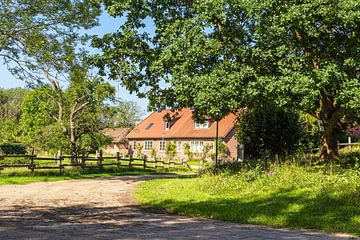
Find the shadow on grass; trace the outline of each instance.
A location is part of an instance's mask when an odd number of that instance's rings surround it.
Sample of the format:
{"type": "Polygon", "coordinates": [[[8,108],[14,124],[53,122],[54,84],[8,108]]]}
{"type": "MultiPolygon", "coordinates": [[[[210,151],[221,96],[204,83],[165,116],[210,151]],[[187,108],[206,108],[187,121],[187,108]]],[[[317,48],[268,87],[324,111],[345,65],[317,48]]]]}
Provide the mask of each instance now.
{"type": "Polygon", "coordinates": [[[330,232],[344,232],[354,234],[360,237],[360,193],[350,194],[342,194],[335,197],[324,194],[308,197],[312,194],[308,192],[299,193],[289,189],[284,191],[279,192],[254,200],[238,198],[227,199],[219,197],[215,197],[207,201],[178,201],[171,199],[146,203],[148,207],[163,208],[182,214],[193,216],[199,216],[229,221],[246,224],[253,224],[266,225],[274,227],[284,227],[314,229],[324,230],[330,232]]]}

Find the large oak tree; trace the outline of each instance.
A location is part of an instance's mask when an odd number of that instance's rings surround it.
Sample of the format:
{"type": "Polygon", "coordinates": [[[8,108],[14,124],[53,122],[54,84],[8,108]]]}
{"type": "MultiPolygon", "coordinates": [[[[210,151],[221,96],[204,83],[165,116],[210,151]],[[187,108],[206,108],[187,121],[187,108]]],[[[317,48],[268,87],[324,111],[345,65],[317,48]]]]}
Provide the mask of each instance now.
{"type": "Polygon", "coordinates": [[[356,113],[360,106],[360,2],[356,0],[208,0],[151,1],[147,0],[138,1],[130,0],[119,1],[105,0],[104,5],[109,14],[116,17],[120,16],[126,19],[117,32],[93,39],[93,46],[102,49],[103,53],[94,57],[93,62],[99,67],[102,74],[108,74],[111,79],[121,79],[124,86],[142,96],[147,96],[154,107],[160,104],[176,107],[194,106],[198,115],[209,115],[218,119],[230,112],[245,106],[251,107],[255,105],[265,107],[269,101],[280,106],[294,108],[308,113],[323,121],[325,127],[322,140],[321,155],[326,160],[337,158],[337,134],[356,113]]]}

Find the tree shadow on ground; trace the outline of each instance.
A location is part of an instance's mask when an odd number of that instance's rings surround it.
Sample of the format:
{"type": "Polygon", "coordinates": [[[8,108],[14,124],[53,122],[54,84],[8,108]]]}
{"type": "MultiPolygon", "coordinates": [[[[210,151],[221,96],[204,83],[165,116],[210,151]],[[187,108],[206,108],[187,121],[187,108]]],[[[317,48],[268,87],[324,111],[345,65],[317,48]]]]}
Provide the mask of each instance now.
{"type": "Polygon", "coordinates": [[[154,212],[133,205],[129,205],[121,207],[98,207],[95,204],[91,205],[77,205],[66,207],[51,207],[45,206],[31,207],[17,206],[4,210],[0,210],[0,238],[3,239],[240,239],[333,239],[324,234],[312,232],[311,231],[293,232],[286,229],[271,229],[264,227],[226,223],[221,221],[215,221],[182,217],[172,214],[165,214],[161,211],[154,212]]]}
{"type": "Polygon", "coordinates": [[[354,234],[360,236],[360,193],[345,193],[332,196],[325,193],[318,195],[309,197],[312,193],[297,193],[290,189],[271,194],[256,200],[237,198],[226,199],[214,196],[211,200],[205,201],[198,200],[190,201],[178,201],[171,199],[150,203],[149,205],[156,208],[165,208],[177,213],[192,216],[200,216],[245,224],[258,224],[267,225],[275,227],[284,227],[314,229],[324,230],[328,232],[344,232],[354,234]]]}

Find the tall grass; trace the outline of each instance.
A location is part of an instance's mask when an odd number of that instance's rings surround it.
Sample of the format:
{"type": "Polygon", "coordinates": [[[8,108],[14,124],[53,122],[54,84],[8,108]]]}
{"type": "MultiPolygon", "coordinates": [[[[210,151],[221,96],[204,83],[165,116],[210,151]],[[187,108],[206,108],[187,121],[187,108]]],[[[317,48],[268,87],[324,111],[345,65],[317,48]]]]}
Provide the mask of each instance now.
{"type": "Polygon", "coordinates": [[[325,230],[331,232],[346,232],[360,235],[360,170],[358,156],[360,152],[350,151],[341,153],[343,157],[341,161],[328,164],[321,163],[311,156],[301,157],[297,156],[291,157],[282,162],[265,160],[255,163],[223,165],[219,168],[209,170],[198,178],[157,180],[143,183],[137,190],[136,195],[143,204],[151,207],[162,208],[192,216],[200,216],[244,223],[259,224],[279,227],[312,228],[325,230]]]}

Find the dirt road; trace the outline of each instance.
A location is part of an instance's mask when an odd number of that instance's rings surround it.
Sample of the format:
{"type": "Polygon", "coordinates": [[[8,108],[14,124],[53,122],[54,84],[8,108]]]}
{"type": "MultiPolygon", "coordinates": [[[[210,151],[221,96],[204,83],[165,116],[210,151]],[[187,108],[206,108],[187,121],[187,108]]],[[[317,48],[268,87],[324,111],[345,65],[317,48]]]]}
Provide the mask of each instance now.
{"type": "Polygon", "coordinates": [[[184,217],[141,208],[133,196],[134,188],[138,182],[151,178],[142,176],[128,177],[120,177],[52,182],[40,182],[23,185],[8,185],[0,186],[0,239],[83,239],[87,240],[94,239],[347,239],[349,236],[339,235],[331,235],[309,231],[292,231],[285,229],[277,229],[248,225],[234,224],[221,221],[184,217]]]}

